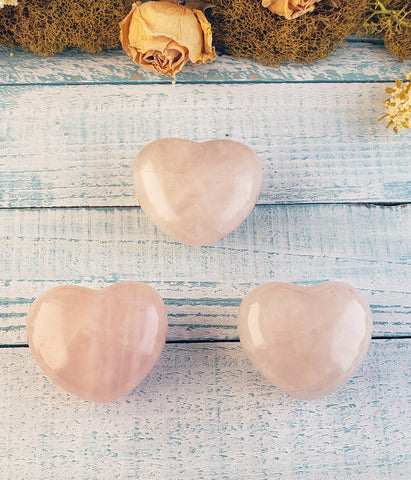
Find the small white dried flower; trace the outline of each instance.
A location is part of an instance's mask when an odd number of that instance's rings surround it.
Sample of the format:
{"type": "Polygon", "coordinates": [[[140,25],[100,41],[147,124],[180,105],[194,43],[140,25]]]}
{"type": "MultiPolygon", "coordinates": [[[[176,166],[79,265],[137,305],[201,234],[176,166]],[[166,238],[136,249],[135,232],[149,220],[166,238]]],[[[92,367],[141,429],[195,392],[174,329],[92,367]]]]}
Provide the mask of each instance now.
{"type": "MultiPolygon", "coordinates": [[[[387,108],[387,113],[378,120],[388,117],[388,121],[387,128],[392,127],[396,133],[400,130],[408,128],[411,128],[411,81],[405,82],[397,80],[394,88],[387,88],[386,92],[391,94],[391,97],[383,102],[387,108]]],[[[406,75],[406,80],[411,80],[411,72],[406,75]]]]}

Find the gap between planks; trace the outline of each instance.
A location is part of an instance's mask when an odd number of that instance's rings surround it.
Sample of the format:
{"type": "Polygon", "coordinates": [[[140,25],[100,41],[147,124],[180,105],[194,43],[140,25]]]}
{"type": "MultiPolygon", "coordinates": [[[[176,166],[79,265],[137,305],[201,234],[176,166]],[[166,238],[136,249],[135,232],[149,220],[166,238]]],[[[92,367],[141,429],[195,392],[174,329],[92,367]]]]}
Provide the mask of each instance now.
{"type": "MultiPolygon", "coordinates": [[[[259,203],[255,206],[262,207],[282,206],[286,205],[291,206],[319,206],[336,205],[347,206],[370,207],[368,208],[377,207],[383,208],[398,207],[405,207],[411,204],[411,201],[403,202],[368,202],[331,201],[327,202],[321,202],[315,203],[311,202],[290,202],[286,204],[281,204],[259,203]]],[[[47,210],[74,210],[79,209],[106,210],[111,209],[116,210],[141,209],[141,205],[113,205],[109,206],[99,205],[81,205],[77,206],[16,206],[14,207],[0,206],[0,210],[24,210],[28,211],[47,210]]]]}
{"type": "MultiPolygon", "coordinates": [[[[299,85],[303,84],[310,85],[324,84],[322,85],[343,84],[348,84],[352,85],[359,84],[385,84],[390,82],[384,79],[378,80],[371,80],[365,79],[363,80],[322,80],[286,81],[279,81],[253,80],[245,81],[237,80],[223,81],[190,81],[170,82],[170,86],[179,85],[193,85],[197,86],[210,85],[218,85],[222,83],[230,85],[240,85],[255,84],[264,86],[265,85],[270,85],[274,83],[285,83],[288,85],[299,85]]],[[[0,87],[41,87],[45,86],[50,87],[75,86],[117,86],[122,85],[127,86],[136,85],[136,82],[128,81],[124,81],[120,82],[84,82],[72,83],[68,82],[40,83],[0,83],[0,87]]],[[[139,83],[139,85],[163,86],[168,84],[167,83],[159,81],[152,81],[145,83],[139,83]]]]}
{"type": "MultiPolygon", "coordinates": [[[[196,339],[166,340],[165,345],[192,344],[231,344],[240,343],[239,338],[234,338],[232,339],[226,339],[222,340],[218,339],[196,339]]],[[[382,341],[411,340],[411,335],[406,335],[404,336],[394,336],[390,337],[380,336],[372,336],[371,341],[382,341]]],[[[29,348],[29,344],[0,344],[0,348],[6,349],[7,348],[29,348]]]]}

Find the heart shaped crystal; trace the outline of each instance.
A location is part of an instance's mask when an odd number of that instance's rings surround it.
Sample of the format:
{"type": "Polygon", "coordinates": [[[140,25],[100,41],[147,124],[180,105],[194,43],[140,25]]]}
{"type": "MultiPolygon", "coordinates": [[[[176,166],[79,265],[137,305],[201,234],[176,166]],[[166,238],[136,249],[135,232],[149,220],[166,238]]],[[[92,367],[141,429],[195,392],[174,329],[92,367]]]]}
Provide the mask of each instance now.
{"type": "Polygon", "coordinates": [[[181,242],[192,245],[206,245],[225,236],[241,224],[250,213],[258,198],[262,180],[261,165],[255,153],[246,145],[229,140],[218,140],[198,143],[175,138],[169,138],[152,142],[144,147],[137,156],[134,165],[134,186],[142,209],[158,228],[181,242]]]}
{"type": "Polygon", "coordinates": [[[372,318],[369,306],[357,290],[346,284],[338,282],[325,282],[314,286],[304,287],[283,283],[269,283],[261,285],[250,292],[241,303],[239,314],[239,333],[241,342],[249,358],[259,372],[277,387],[301,399],[313,399],[326,395],[350,378],[365,356],[371,339],[372,318]]]}
{"type": "Polygon", "coordinates": [[[165,342],[167,331],[167,315],[164,303],[156,291],[143,283],[129,281],[118,283],[99,291],[77,286],[61,286],[48,291],[37,298],[29,309],[26,326],[29,346],[34,357],[45,373],[56,383],[69,392],[82,398],[102,403],[110,402],[126,394],[145,378],[159,357],[165,342]]]}

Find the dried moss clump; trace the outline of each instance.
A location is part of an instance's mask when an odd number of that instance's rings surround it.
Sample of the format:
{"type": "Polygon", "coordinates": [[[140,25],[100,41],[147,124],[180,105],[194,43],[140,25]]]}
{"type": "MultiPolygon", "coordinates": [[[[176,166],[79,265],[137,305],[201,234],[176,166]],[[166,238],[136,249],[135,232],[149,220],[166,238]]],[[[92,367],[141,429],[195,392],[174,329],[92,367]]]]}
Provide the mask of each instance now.
{"type": "MultiPolygon", "coordinates": [[[[283,61],[310,62],[327,57],[349,34],[360,29],[364,32],[382,35],[388,50],[404,59],[411,56],[411,0],[321,0],[313,12],[292,20],[287,20],[262,7],[261,0],[212,0],[215,8],[207,13],[213,28],[214,44],[222,51],[240,57],[252,57],[267,65],[280,65],[283,61]]],[[[47,55],[62,51],[66,48],[79,48],[88,52],[94,52],[119,45],[119,23],[130,11],[133,0],[20,0],[15,7],[7,5],[0,9],[0,45],[20,46],[35,53],[47,55]]]]}
{"type": "Polygon", "coordinates": [[[26,50],[43,55],[48,55],[62,51],[67,47],[79,48],[88,52],[95,52],[107,48],[112,48],[119,44],[119,23],[130,10],[133,0],[20,0],[15,7],[6,6],[0,10],[0,45],[20,46],[26,50]]]}
{"type": "Polygon", "coordinates": [[[271,13],[268,9],[261,7],[261,0],[212,0],[215,7],[209,15],[213,30],[214,43],[216,47],[225,52],[238,57],[251,57],[264,64],[274,66],[279,65],[284,61],[289,61],[305,63],[325,58],[349,35],[358,29],[367,6],[367,0],[323,0],[317,4],[314,12],[302,16],[293,20],[288,20],[271,13]]]}
{"type": "Polygon", "coordinates": [[[380,35],[384,40],[385,46],[391,53],[403,59],[411,58],[411,0],[369,0],[368,6],[360,32],[380,35]]]}

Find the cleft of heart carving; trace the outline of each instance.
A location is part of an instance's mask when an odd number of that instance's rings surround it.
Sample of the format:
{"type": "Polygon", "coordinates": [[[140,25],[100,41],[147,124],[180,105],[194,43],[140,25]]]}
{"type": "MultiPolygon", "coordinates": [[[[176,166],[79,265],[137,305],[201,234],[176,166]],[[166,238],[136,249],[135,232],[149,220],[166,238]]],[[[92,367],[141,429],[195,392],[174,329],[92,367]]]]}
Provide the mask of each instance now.
{"type": "Polygon", "coordinates": [[[26,325],[29,347],[36,361],[49,378],[65,390],[84,399],[102,403],[110,402],[119,398],[134,389],[147,375],[158,359],[165,343],[167,331],[167,315],[165,306],[161,298],[155,290],[143,283],[130,281],[115,284],[98,291],[89,288],[76,286],[60,286],[46,292],[36,299],[29,310],[26,325]]]}
{"type": "Polygon", "coordinates": [[[223,237],[239,226],[251,212],[257,200],[260,191],[262,178],[261,164],[253,150],[241,143],[228,140],[217,140],[200,143],[174,138],[168,138],[151,142],[140,151],[134,163],[133,173],[135,190],[142,209],[157,227],[178,241],[191,245],[206,245],[223,237]]]}
{"type": "Polygon", "coordinates": [[[243,300],[240,306],[238,324],[240,339],[247,355],[258,371],[277,387],[301,399],[314,399],[327,395],[350,378],[365,357],[371,338],[372,318],[369,306],[359,292],[349,285],[339,282],[327,282],[307,287],[275,282],[263,284],[251,291],[243,300]]]}

